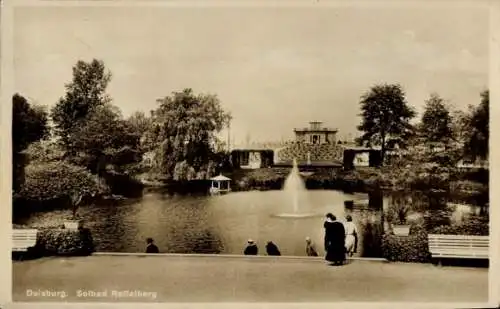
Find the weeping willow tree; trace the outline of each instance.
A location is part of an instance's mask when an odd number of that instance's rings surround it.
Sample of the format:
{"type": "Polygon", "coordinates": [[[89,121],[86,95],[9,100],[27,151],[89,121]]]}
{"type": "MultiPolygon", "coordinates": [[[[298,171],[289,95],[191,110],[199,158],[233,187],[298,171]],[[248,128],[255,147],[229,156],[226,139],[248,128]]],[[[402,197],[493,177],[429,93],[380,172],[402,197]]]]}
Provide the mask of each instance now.
{"type": "Polygon", "coordinates": [[[229,114],[224,111],[217,96],[208,94],[196,94],[190,89],[186,89],[180,92],[174,92],[169,96],[157,100],[159,106],[152,114],[152,121],[151,130],[148,135],[155,152],[157,164],[160,173],[165,175],[167,179],[182,180],[190,180],[194,178],[207,177],[214,171],[213,160],[216,151],[217,139],[216,134],[222,130],[229,122],[231,118],[229,114]]]}

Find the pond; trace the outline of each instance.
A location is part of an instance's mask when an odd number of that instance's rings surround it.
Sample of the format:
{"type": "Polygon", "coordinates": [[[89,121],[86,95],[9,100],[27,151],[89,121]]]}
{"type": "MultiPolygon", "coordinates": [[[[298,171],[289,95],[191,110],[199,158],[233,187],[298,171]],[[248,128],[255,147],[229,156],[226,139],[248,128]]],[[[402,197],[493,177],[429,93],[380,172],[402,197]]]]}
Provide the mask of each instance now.
{"type": "MultiPolygon", "coordinates": [[[[145,238],[153,237],[161,252],[176,253],[208,253],[241,254],[249,238],[255,240],[259,246],[260,254],[265,254],[265,243],[270,240],[276,243],[283,255],[305,255],[305,238],[310,237],[315,243],[319,253],[323,254],[323,220],[326,213],[331,212],[343,220],[346,214],[351,214],[361,233],[359,248],[361,255],[376,255],[376,252],[363,252],[362,248],[369,248],[374,246],[363,245],[363,239],[378,239],[380,235],[364,235],[379,231],[381,215],[380,209],[361,209],[345,210],[344,200],[368,200],[368,194],[347,194],[340,191],[315,190],[303,192],[298,213],[305,212],[307,216],[298,218],[280,217],[279,214],[295,212],[288,194],[284,191],[264,191],[237,192],[216,196],[174,196],[160,192],[145,192],[142,198],[126,200],[112,205],[95,205],[83,207],[78,211],[85,220],[85,226],[91,229],[98,251],[129,252],[143,252],[145,248],[145,238]]],[[[53,211],[31,215],[21,223],[33,226],[49,226],[60,225],[68,211],[53,211]]]]}
{"type": "MultiPolygon", "coordinates": [[[[160,192],[145,192],[142,198],[106,204],[82,207],[79,212],[84,218],[86,227],[91,229],[96,245],[96,251],[127,252],[145,252],[145,238],[152,237],[162,253],[204,253],[241,254],[249,238],[255,240],[259,247],[259,254],[265,254],[265,243],[270,240],[277,244],[282,254],[300,256],[305,255],[305,238],[310,237],[316,245],[319,255],[323,254],[323,230],[324,215],[330,211],[342,221],[347,214],[351,214],[360,234],[357,256],[374,257],[380,256],[380,242],[383,229],[382,208],[387,201],[368,194],[348,194],[341,191],[327,190],[306,190],[301,193],[298,205],[294,205],[288,191],[262,191],[237,192],[216,196],[178,196],[160,192]],[[346,209],[343,203],[347,200],[353,200],[365,206],[346,209]]],[[[69,216],[69,211],[52,211],[34,214],[20,223],[35,226],[56,226],[62,224],[64,217],[69,216]]]]}

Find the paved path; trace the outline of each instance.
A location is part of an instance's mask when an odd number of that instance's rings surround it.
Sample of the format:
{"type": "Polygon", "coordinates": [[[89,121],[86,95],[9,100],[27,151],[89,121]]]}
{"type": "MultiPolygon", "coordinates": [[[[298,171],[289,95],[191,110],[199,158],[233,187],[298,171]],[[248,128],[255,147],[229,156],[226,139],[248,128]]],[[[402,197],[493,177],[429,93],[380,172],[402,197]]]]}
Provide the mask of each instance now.
{"type": "Polygon", "coordinates": [[[103,256],[64,258],[48,258],[13,263],[13,301],[76,301],[80,302],[95,301],[188,302],[251,301],[274,302],[370,301],[457,302],[486,302],[488,295],[488,269],[455,267],[438,267],[427,264],[409,264],[374,261],[354,260],[341,267],[328,266],[321,260],[315,259],[261,258],[257,257],[171,256],[103,256]],[[64,292],[66,297],[54,296],[28,296],[27,293],[41,292],[45,290],[64,292]],[[85,296],[84,291],[106,292],[106,295],[93,297],[90,292],[85,296]],[[131,290],[126,295],[113,291],[131,290]],[[155,292],[144,295],[133,291],[155,292]]]}

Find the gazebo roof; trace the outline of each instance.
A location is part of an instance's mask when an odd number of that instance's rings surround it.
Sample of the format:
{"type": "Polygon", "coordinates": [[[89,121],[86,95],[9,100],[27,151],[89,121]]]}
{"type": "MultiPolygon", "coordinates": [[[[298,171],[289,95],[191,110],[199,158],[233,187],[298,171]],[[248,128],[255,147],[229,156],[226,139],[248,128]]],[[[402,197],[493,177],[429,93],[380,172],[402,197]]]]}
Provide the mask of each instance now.
{"type": "Polygon", "coordinates": [[[211,178],[211,180],[216,181],[230,181],[231,179],[227,177],[222,175],[221,173],[220,175],[219,175],[215,177],[211,178]]]}

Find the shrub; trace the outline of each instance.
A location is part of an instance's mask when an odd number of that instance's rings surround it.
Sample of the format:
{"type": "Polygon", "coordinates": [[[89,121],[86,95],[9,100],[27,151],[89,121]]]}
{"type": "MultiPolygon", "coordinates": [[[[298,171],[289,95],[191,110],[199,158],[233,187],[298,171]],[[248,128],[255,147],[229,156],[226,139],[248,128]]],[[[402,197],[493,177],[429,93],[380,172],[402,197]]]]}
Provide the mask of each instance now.
{"type": "Polygon", "coordinates": [[[424,216],[425,228],[428,232],[440,226],[449,226],[451,223],[451,217],[452,213],[450,209],[442,209],[440,210],[432,210],[425,212],[424,216]]]}
{"type": "Polygon", "coordinates": [[[437,226],[431,230],[431,234],[437,234],[460,235],[468,235],[485,236],[489,235],[489,223],[487,217],[477,216],[473,216],[468,218],[463,222],[458,224],[437,226]]]}
{"type": "Polygon", "coordinates": [[[479,192],[482,191],[487,190],[487,186],[479,182],[468,180],[460,180],[458,181],[452,181],[450,184],[450,189],[454,191],[479,192]]]}
{"type": "Polygon", "coordinates": [[[89,229],[70,230],[64,229],[57,229],[51,228],[49,229],[41,229],[38,234],[37,241],[37,251],[44,256],[50,256],[54,255],[59,256],[83,256],[90,255],[94,250],[93,238],[89,229]]]}
{"type": "Polygon", "coordinates": [[[407,220],[407,216],[411,209],[411,202],[408,197],[404,192],[395,191],[390,193],[390,197],[388,209],[386,211],[386,217],[389,222],[399,224],[405,224],[407,220]]]}
{"type": "Polygon", "coordinates": [[[430,261],[430,255],[428,247],[428,243],[427,234],[424,228],[413,224],[410,228],[410,234],[407,236],[400,236],[385,234],[382,239],[382,253],[383,257],[390,261],[409,262],[414,262],[425,263],[430,261]]]}
{"type": "Polygon", "coordinates": [[[84,168],[63,162],[47,162],[49,163],[31,164],[26,167],[25,181],[18,196],[25,200],[42,202],[43,201],[57,200],[86,190],[90,193],[102,193],[108,189],[101,185],[97,178],[84,168]]]}
{"type": "Polygon", "coordinates": [[[454,181],[450,183],[450,196],[452,200],[458,203],[462,203],[480,205],[486,205],[489,200],[489,187],[487,183],[485,184],[475,181],[464,180],[466,181],[454,181]]]}
{"type": "Polygon", "coordinates": [[[281,189],[287,170],[264,168],[262,169],[248,170],[243,172],[240,174],[233,174],[233,178],[237,185],[237,190],[250,190],[257,189],[261,190],[266,189],[281,189]]]}

